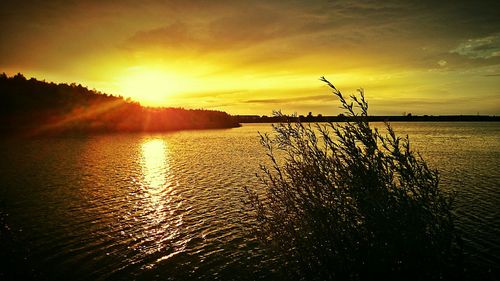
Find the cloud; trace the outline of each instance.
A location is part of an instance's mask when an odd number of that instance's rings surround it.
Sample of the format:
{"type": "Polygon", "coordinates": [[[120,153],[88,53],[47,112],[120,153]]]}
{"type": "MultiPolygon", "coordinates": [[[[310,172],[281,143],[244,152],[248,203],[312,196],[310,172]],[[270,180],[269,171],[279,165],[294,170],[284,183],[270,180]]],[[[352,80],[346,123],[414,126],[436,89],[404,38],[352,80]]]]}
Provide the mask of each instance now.
{"type": "Polygon", "coordinates": [[[258,99],[246,100],[242,102],[244,103],[268,104],[292,103],[299,102],[310,102],[331,101],[335,98],[331,95],[324,94],[322,95],[305,96],[290,98],[268,99],[258,99]]]}
{"type": "MultiPolygon", "coordinates": [[[[138,48],[159,47],[171,52],[188,51],[208,53],[217,52],[235,52],[255,47],[271,41],[275,43],[278,41],[307,34],[317,33],[330,28],[325,17],[305,15],[300,11],[289,7],[282,9],[275,7],[257,5],[242,9],[230,9],[230,12],[220,12],[209,17],[203,17],[196,20],[189,19],[176,19],[157,28],[139,31],[132,35],[125,43],[127,47],[138,48]]],[[[270,44],[266,47],[273,48],[270,44]]]]}
{"type": "MultiPolygon", "coordinates": [[[[483,35],[494,30],[495,14],[490,10],[495,6],[494,2],[485,1],[478,4],[462,3],[444,3],[430,7],[426,1],[415,2],[387,1],[383,3],[364,1],[264,1],[254,0],[221,5],[209,2],[202,6],[211,13],[198,12],[190,4],[182,14],[169,13],[161,26],[141,30],[131,35],[123,45],[134,50],[146,50],[150,48],[169,56],[185,55],[203,58],[217,56],[216,60],[224,60],[234,68],[255,66],[270,69],[283,63],[289,68],[291,60],[303,65],[311,64],[323,70],[333,63],[338,67],[346,70],[358,68],[378,68],[384,71],[391,68],[415,68],[432,69],[440,59],[457,68],[465,64],[482,64],[478,61],[474,62],[459,61],[462,58],[449,58],[449,50],[455,48],[457,41],[465,40],[471,34],[483,35]]],[[[176,11],[181,11],[186,4],[175,2],[176,11]]]]}
{"type": "Polygon", "coordinates": [[[460,43],[457,47],[450,51],[452,53],[456,53],[460,55],[468,58],[477,59],[489,59],[495,57],[500,57],[500,33],[480,38],[470,39],[460,43]]]}
{"type": "Polygon", "coordinates": [[[443,67],[447,65],[447,61],[445,60],[440,60],[436,63],[440,66],[443,67]]]}
{"type": "MultiPolygon", "coordinates": [[[[357,1],[341,0],[279,1],[257,0],[233,1],[226,0],[214,1],[192,0],[99,1],[95,0],[13,1],[0,1],[0,65],[5,71],[38,73],[40,78],[57,77],[58,81],[75,81],[113,88],[113,80],[130,67],[139,66],[162,69],[199,82],[208,82],[202,87],[187,83],[183,102],[199,103],[205,106],[230,106],[229,100],[242,110],[247,107],[268,112],[273,105],[284,104],[298,110],[303,107],[320,109],[322,100],[315,104],[318,91],[303,90],[315,83],[322,74],[335,78],[343,85],[364,86],[371,92],[374,88],[384,97],[403,95],[422,97],[446,87],[456,89],[474,87],[467,92],[481,96],[498,89],[498,82],[494,82],[500,64],[499,21],[500,2],[487,0],[473,2],[464,0],[435,2],[430,0],[412,1],[357,1]],[[425,91],[413,90],[423,85],[427,86],[425,91]]],[[[416,99],[407,104],[418,104],[416,99]]]]}
{"type": "Polygon", "coordinates": [[[476,114],[478,111],[482,114],[495,114],[496,110],[495,106],[500,100],[499,95],[487,95],[479,97],[466,96],[456,97],[448,97],[444,98],[440,97],[426,98],[395,98],[388,101],[380,100],[369,100],[371,108],[379,114],[383,114],[398,115],[402,112],[411,112],[418,115],[429,114],[476,114]]]}

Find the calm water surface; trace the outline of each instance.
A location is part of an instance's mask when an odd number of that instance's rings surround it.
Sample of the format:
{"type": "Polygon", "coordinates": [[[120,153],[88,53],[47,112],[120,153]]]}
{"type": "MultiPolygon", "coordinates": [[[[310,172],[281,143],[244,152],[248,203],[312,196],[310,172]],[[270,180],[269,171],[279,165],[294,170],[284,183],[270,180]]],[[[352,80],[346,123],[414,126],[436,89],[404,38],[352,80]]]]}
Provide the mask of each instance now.
{"type": "MultiPolygon", "coordinates": [[[[170,280],[189,279],[210,279],[233,280],[267,278],[274,276],[271,265],[243,224],[249,219],[242,211],[243,186],[258,186],[257,174],[266,154],[259,145],[257,132],[271,132],[270,124],[249,124],[239,128],[223,130],[191,131],[152,135],[136,134],[26,140],[2,140],[0,154],[0,210],[4,225],[3,244],[14,249],[8,253],[13,259],[12,264],[23,266],[29,275],[45,279],[87,280],[148,279],[170,280]]],[[[459,218],[458,225],[464,237],[465,248],[471,260],[483,270],[498,271],[500,262],[500,154],[500,123],[392,123],[397,133],[409,135],[414,146],[434,168],[440,169],[442,188],[457,190],[456,211],[459,218]]]]}

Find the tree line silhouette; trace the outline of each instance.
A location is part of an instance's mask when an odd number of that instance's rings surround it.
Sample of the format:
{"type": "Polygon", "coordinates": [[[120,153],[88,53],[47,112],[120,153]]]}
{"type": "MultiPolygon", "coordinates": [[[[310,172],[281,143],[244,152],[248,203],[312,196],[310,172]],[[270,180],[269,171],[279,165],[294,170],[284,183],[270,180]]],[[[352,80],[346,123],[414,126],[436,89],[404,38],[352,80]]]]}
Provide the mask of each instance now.
{"type": "Polygon", "coordinates": [[[155,108],[142,106],[138,103],[122,97],[106,94],[74,83],[70,84],[41,81],[34,78],[27,79],[20,73],[10,77],[3,72],[0,76],[0,133],[5,134],[18,134],[27,135],[108,133],[115,132],[158,132],[193,129],[227,128],[240,126],[238,122],[225,112],[212,110],[173,108],[155,108]]]}

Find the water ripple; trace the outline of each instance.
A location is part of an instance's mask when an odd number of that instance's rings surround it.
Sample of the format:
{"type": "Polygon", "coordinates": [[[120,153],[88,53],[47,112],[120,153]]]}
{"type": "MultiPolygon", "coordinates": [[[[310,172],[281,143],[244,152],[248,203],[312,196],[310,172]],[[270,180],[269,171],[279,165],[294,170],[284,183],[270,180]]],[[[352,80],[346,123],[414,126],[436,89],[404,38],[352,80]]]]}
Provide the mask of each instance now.
{"type": "MultiPolygon", "coordinates": [[[[257,279],[272,274],[272,268],[266,268],[267,258],[244,227],[248,217],[241,213],[244,186],[257,186],[258,165],[264,158],[264,151],[259,147],[257,131],[270,131],[269,125],[249,125],[241,128],[219,131],[182,132],[162,135],[122,135],[46,140],[42,139],[2,145],[13,149],[0,151],[4,161],[0,171],[3,187],[0,191],[0,207],[9,214],[8,222],[15,231],[16,239],[26,245],[26,257],[39,263],[34,266],[49,279],[100,280],[133,279],[142,280],[231,279],[257,279]]],[[[442,188],[458,191],[456,212],[459,218],[458,225],[464,234],[465,248],[473,259],[485,268],[498,269],[500,250],[500,170],[500,123],[397,123],[393,125],[400,134],[409,134],[413,144],[429,162],[431,166],[440,169],[442,188]]]]}

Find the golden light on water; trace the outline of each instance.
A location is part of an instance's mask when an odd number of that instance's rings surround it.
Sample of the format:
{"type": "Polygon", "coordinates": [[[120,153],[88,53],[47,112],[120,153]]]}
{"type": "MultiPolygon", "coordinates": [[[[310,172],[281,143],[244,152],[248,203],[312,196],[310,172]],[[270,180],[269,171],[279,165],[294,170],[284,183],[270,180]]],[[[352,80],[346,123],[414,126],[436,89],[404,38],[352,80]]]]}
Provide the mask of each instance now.
{"type": "Polygon", "coordinates": [[[149,193],[154,194],[161,192],[167,184],[167,172],[169,168],[167,159],[166,155],[167,151],[166,145],[164,141],[160,139],[151,139],[145,141],[142,145],[142,167],[145,185],[149,193]]]}
{"type": "Polygon", "coordinates": [[[141,145],[141,163],[143,178],[142,189],[143,187],[143,201],[147,210],[143,223],[144,229],[141,234],[142,238],[153,241],[153,246],[144,248],[143,249],[148,255],[156,252],[165,251],[167,244],[175,251],[168,251],[159,260],[167,259],[183,250],[185,246],[184,240],[180,240],[179,245],[170,246],[170,241],[175,240],[180,234],[180,228],[183,224],[183,216],[174,214],[182,206],[182,202],[178,200],[177,189],[176,191],[177,184],[173,179],[170,169],[168,144],[164,139],[154,138],[146,138],[141,145]]]}

